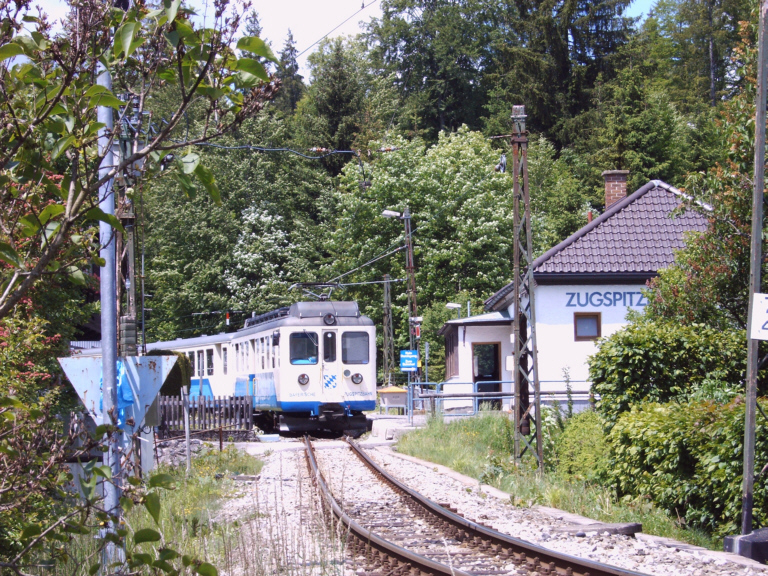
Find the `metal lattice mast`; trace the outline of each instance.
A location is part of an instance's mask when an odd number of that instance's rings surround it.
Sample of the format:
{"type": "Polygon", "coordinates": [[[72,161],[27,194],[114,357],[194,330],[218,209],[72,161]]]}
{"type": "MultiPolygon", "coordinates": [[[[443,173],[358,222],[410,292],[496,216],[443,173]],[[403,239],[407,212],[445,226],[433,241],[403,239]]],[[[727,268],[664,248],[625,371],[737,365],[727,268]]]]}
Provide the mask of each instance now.
{"type": "Polygon", "coordinates": [[[390,288],[391,276],[387,273],[384,277],[384,298],[383,321],[383,382],[386,387],[392,384],[392,373],[395,367],[394,360],[394,346],[392,322],[391,295],[390,288]]]}
{"type": "Polygon", "coordinates": [[[525,106],[513,106],[513,132],[511,140],[513,157],[512,168],[513,173],[514,263],[514,312],[513,325],[514,347],[514,392],[515,396],[514,417],[514,459],[518,463],[528,449],[535,454],[540,473],[543,473],[543,464],[540,391],[538,368],[533,270],[531,265],[533,261],[530,204],[527,163],[527,132],[525,126],[525,106]],[[530,388],[534,390],[534,404],[530,402],[530,388]],[[535,428],[535,438],[531,434],[531,422],[535,428]]]}

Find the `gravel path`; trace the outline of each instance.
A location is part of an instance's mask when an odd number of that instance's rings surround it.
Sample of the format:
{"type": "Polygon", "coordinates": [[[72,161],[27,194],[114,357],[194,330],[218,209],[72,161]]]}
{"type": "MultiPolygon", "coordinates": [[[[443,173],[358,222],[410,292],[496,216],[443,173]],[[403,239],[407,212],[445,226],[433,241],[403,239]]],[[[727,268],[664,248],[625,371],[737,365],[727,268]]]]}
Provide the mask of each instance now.
{"type": "Polygon", "coordinates": [[[262,458],[266,463],[256,481],[238,482],[230,496],[215,517],[215,522],[232,527],[232,547],[227,564],[220,572],[223,576],[272,576],[276,574],[288,574],[298,576],[314,576],[324,574],[340,574],[345,561],[339,544],[340,538],[328,525],[319,509],[315,491],[310,480],[303,452],[291,451],[274,453],[262,458]]]}

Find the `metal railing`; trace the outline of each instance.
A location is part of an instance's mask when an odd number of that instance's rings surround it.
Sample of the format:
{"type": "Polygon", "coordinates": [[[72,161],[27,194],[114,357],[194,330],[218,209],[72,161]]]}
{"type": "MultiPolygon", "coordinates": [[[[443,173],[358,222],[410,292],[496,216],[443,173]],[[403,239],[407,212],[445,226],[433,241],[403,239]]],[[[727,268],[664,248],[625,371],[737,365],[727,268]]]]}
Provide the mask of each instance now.
{"type": "MultiPolygon", "coordinates": [[[[478,413],[483,402],[494,400],[502,400],[508,398],[514,398],[514,381],[495,381],[459,382],[454,381],[432,382],[411,382],[407,387],[406,405],[405,409],[409,424],[413,424],[413,413],[417,410],[426,410],[424,404],[427,399],[431,404],[430,411],[434,413],[435,411],[444,412],[444,403],[446,399],[472,399],[471,412],[460,413],[464,416],[472,416],[478,413]],[[508,383],[512,389],[506,393],[502,390],[489,392],[478,392],[478,386],[497,385],[501,388],[508,383]],[[444,393],[445,385],[472,386],[472,392],[444,393]],[[434,388],[434,392],[424,393],[416,388],[434,388]]],[[[591,400],[592,396],[591,390],[568,390],[566,381],[546,381],[540,381],[541,384],[562,384],[564,388],[542,392],[542,401],[560,402],[567,400],[569,395],[579,401],[591,400]]],[[[569,384],[585,384],[589,381],[577,381],[571,380],[569,384]]],[[[533,395],[533,390],[529,390],[529,394],[533,395]]]]}

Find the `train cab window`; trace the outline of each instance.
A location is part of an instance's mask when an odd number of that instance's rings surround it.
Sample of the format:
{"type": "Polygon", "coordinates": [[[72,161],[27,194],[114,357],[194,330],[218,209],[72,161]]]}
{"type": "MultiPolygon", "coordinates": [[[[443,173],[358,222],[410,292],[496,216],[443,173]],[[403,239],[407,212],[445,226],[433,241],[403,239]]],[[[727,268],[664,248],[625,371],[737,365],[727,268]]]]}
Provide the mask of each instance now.
{"type": "Polygon", "coordinates": [[[323,353],[325,362],[335,362],[337,358],[336,343],[336,332],[325,332],[323,336],[323,353]]]}
{"type": "Polygon", "coordinates": [[[223,374],[226,375],[228,366],[227,364],[228,362],[228,348],[223,346],[222,351],[222,362],[223,374]]]}
{"type": "Polygon", "coordinates": [[[189,352],[188,355],[189,360],[190,364],[190,368],[191,374],[195,375],[195,356],[194,352],[189,352]]]}
{"type": "Polygon", "coordinates": [[[318,346],[317,333],[304,331],[303,333],[294,333],[290,335],[290,360],[291,364],[317,364],[318,352],[318,346]]]}
{"type": "Polygon", "coordinates": [[[342,362],[346,364],[367,364],[369,361],[369,337],[367,333],[363,332],[346,332],[342,334],[341,342],[342,344],[342,362]]]}
{"type": "Polygon", "coordinates": [[[206,349],[206,357],[207,375],[214,375],[214,349],[206,349]]]}

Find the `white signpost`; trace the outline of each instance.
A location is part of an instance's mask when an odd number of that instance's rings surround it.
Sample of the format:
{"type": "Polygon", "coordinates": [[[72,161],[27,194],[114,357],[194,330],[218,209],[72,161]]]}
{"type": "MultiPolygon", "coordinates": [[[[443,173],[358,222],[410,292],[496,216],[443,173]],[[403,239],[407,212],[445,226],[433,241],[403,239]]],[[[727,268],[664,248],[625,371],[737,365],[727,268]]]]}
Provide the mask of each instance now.
{"type": "Polygon", "coordinates": [[[754,293],[754,303],[752,313],[750,338],[754,340],[768,340],[768,294],[754,293]]]}

